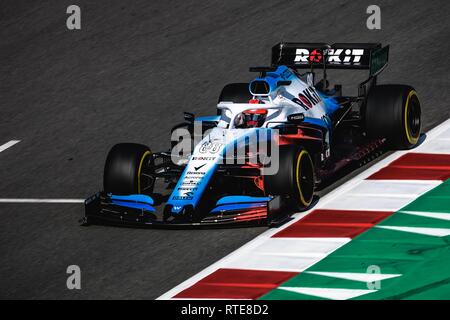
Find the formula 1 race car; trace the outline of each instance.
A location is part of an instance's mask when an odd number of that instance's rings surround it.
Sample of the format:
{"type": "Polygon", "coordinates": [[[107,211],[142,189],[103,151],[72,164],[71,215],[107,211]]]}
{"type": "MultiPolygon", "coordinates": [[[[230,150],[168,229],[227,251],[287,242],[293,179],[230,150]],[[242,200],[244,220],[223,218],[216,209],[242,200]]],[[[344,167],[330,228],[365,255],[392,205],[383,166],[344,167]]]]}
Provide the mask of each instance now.
{"type": "Polygon", "coordinates": [[[421,126],[421,106],[417,95],[412,87],[405,85],[377,85],[377,76],[387,67],[389,47],[371,43],[338,43],[331,45],[320,43],[279,43],[272,48],[271,66],[249,68],[260,75],[248,83],[234,83],[226,85],[220,94],[216,115],[196,118],[192,113],[185,113],[185,121],[172,129],[172,147],[170,151],[154,153],[145,145],[126,143],[114,145],[107,156],[104,172],[104,190],[85,200],[85,215],[82,224],[110,224],[134,226],[203,226],[260,223],[276,224],[285,220],[291,213],[309,209],[316,201],[315,190],[327,179],[348,165],[365,161],[387,149],[406,149],[414,147],[418,143],[421,126]],[[326,69],[369,69],[369,78],[358,85],[358,96],[343,96],[341,84],[330,89],[326,69]],[[324,72],[321,80],[315,81],[317,68],[324,72]]]}

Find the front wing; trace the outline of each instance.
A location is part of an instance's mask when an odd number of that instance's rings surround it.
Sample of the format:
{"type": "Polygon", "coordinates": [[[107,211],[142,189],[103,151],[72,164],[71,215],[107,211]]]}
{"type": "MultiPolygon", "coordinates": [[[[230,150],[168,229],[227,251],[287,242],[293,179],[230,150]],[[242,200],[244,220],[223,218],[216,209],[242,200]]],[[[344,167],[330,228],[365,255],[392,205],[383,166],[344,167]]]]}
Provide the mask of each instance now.
{"type": "Polygon", "coordinates": [[[162,216],[157,214],[152,205],[143,203],[138,201],[115,201],[114,196],[103,192],[99,192],[85,200],[85,215],[80,221],[82,225],[89,225],[93,224],[135,227],[172,228],[228,226],[265,225],[275,223],[284,219],[288,216],[283,214],[283,204],[280,197],[261,198],[240,196],[224,197],[222,201],[218,201],[217,206],[205,214],[198,213],[194,216],[201,218],[195,218],[191,215],[186,215],[179,219],[167,220],[162,216]]]}

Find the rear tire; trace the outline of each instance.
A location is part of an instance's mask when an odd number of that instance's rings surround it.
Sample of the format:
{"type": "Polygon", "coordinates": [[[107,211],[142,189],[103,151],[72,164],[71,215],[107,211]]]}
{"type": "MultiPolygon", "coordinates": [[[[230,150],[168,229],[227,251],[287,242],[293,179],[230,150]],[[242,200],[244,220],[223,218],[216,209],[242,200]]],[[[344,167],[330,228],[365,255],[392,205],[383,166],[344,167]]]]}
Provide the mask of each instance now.
{"type": "Polygon", "coordinates": [[[390,146],[394,149],[410,149],[416,145],[420,136],[421,122],[421,106],[416,92],[412,87],[404,85],[380,85],[372,88],[368,95],[365,110],[365,123],[367,135],[371,138],[386,138],[390,146]]]}
{"type": "Polygon", "coordinates": [[[267,195],[279,195],[288,200],[295,210],[305,210],[311,205],[314,195],[314,166],[310,155],[307,150],[302,147],[288,145],[284,146],[280,146],[279,153],[279,165],[278,172],[274,175],[264,175],[264,187],[267,195]]]}
{"type": "Polygon", "coordinates": [[[104,170],[104,188],[105,192],[118,195],[137,194],[150,194],[153,192],[154,180],[154,173],[153,158],[151,150],[145,145],[130,143],[120,143],[112,147],[107,157],[104,170]]]}

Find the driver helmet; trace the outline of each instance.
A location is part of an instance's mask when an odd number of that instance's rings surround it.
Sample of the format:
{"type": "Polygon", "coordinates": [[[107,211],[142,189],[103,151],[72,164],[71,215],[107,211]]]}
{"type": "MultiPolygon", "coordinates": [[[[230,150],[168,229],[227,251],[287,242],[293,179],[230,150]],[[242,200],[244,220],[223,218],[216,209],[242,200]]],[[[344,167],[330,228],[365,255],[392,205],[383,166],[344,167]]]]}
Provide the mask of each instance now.
{"type": "Polygon", "coordinates": [[[235,127],[238,128],[255,128],[260,127],[264,124],[268,112],[267,109],[249,109],[251,110],[246,110],[236,116],[235,121],[235,127]]]}

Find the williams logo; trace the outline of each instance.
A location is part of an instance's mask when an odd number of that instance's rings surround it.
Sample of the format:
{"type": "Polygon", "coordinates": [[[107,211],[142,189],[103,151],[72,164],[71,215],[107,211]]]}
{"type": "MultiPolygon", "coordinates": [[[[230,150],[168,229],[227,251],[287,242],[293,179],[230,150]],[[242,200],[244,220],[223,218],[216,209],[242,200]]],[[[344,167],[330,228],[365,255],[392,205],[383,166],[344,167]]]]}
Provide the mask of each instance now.
{"type": "Polygon", "coordinates": [[[195,194],[194,193],[193,191],[187,191],[189,192],[185,192],[184,196],[191,197],[195,194]]]}

